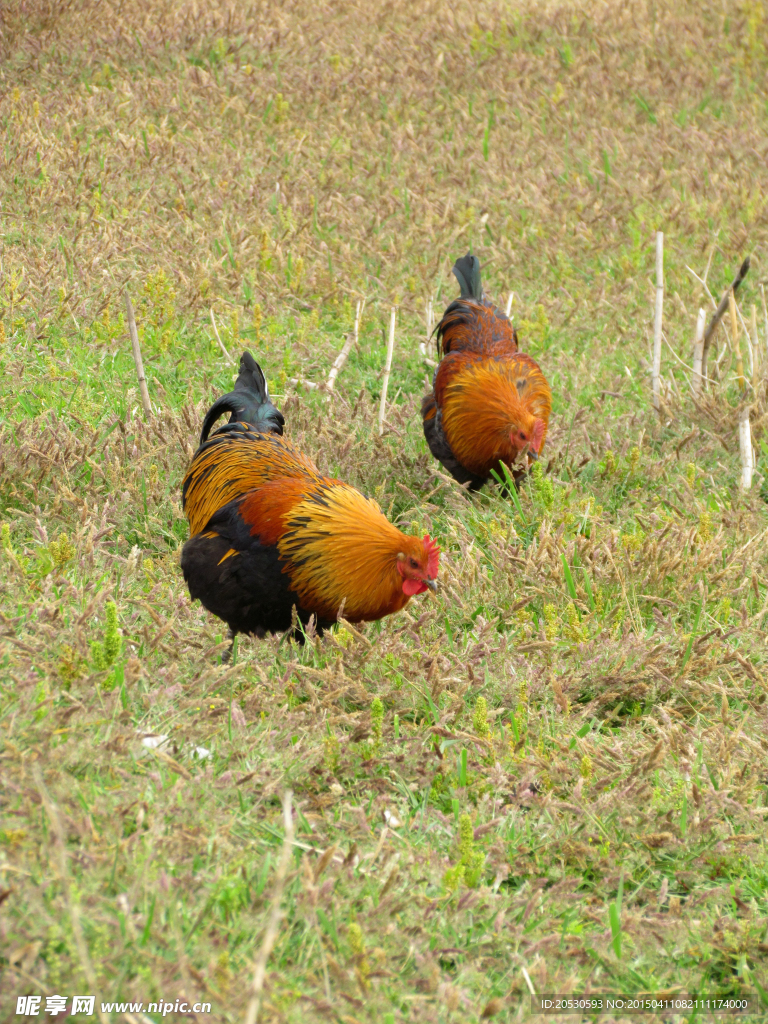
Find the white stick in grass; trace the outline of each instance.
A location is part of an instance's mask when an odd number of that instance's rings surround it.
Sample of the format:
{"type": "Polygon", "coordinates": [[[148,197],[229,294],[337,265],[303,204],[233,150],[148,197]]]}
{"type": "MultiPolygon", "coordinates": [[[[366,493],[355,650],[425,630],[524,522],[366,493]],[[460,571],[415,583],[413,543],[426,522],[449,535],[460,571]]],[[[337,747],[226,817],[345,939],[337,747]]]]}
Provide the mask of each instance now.
{"type": "Polygon", "coordinates": [[[752,349],[752,377],[753,387],[759,379],[761,359],[760,354],[759,338],[757,326],[757,309],[755,304],[751,304],[751,325],[750,338],[752,349]]]}
{"type": "Polygon", "coordinates": [[[531,995],[534,996],[536,995],[535,989],[527,969],[523,966],[521,969],[527,986],[531,995]]]}
{"type": "MultiPolygon", "coordinates": [[[[429,298],[426,308],[426,338],[424,342],[419,343],[419,348],[425,363],[429,367],[434,368],[438,365],[434,359],[430,358],[430,353],[433,333],[435,328],[435,318],[433,304],[433,300],[429,298]]],[[[437,347],[437,341],[435,341],[436,349],[434,355],[438,356],[437,347]]]]}
{"type": "Polygon", "coordinates": [[[382,388],[378,422],[379,435],[382,435],[384,431],[384,419],[386,407],[386,400],[393,353],[395,335],[396,313],[396,308],[394,305],[391,310],[390,329],[385,364],[382,381],[382,388]]]}
{"type": "Polygon", "coordinates": [[[508,298],[506,306],[506,315],[509,319],[513,303],[514,299],[514,292],[510,292],[508,298]]]}
{"type": "Polygon", "coordinates": [[[754,380],[754,364],[752,346],[752,340],[749,328],[747,326],[744,322],[739,309],[739,317],[742,321],[742,325],[744,328],[744,334],[746,339],[747,355],[748,371],[750,380],[754,380]]]}
{"type": "Polygon", "coordinates": [[[216,339],[221,350],[227,362],[231,365],[235,365],[233,360],[230,356],[222,341],[218,331],[214,316],[213,308],[211,306],[210,311],[210,318],[216,339]]]}
{"type": "Polygon", "coordinates": [[[754,468],[749,411],[749,406],[744,406],[739,415],[739,442],[741,462],[741,486],[743,490],[750,490],[754,468]]]}
{"type": "Polygon", "coordinates": [[[695,394],[700,393],[702,384],[702,370],[703,340],[706,321],[706,311],[703,307],[699,309],[694,341],[693,364],[693,390],[695,394]]]}
{"type": "Polygon", "coordinates": [[[764,285],[761,282],[761,294],[764,317],[765,345],[766,365],[768,369],[768,307],[766,306],[766,302],[764,285]]]}
{"type": "Polygon", "coordinates": [[[426,316],[426,334],[425,341],[419,343],[419,349],[421,354],[426,360],[429,354],[429,348],[431,340],[433,325],[433,304],[430,298],[426,304],[425,314],[426,316]]]}
{"type": "Polygon", "coordinates": [[[656,289],[654,327],[654,340],[652,377],[653,405],[656,410],[660,412],[660,379],[663,301],[664,293],[663,270],[663,232],[657,232],[656,239],[656,289]]]}
{"type": "Polygon", "coordinates": [[[749,363],[751,371],[752,385],[754,388],[755,382],[759,380],[760,368],[762,361],[760,357],[760,353],[759,336],[757,331],[756,314],[756,308],[752,305],[751,322],[750,326],[746,322],[740,308],[736,304],[736,312],[745,334],[748,340],[749,354],[749,363]]]}
{"type": "Polygon", "coordinates": [[[347,358],[355,342],[355,334],[351,332],[348,336],[330,371],[326,385],[326,390],[333,391],[335,381],[347,358]]]}
{"type": "Polygon", "coordinates": [[[133,307],[129,295],[126,289],[125,294],[125,301],[129,332],[131,340],[134,360],[145,417],[151,417],[151,407],[137,329],[133,307]]]}
{"type": "Polygon", "coordinates": [[[337,377],[344,365],[353,346],[357,347],[359,338],[359,328],[365,304],[365,298],[362,303],[358,301],[356,305],[356,310],[354,324],[354,331],[347,339],[339,354],[336,358],[330,372],[326,386],[327,391],[332,391],[337,377]]]}

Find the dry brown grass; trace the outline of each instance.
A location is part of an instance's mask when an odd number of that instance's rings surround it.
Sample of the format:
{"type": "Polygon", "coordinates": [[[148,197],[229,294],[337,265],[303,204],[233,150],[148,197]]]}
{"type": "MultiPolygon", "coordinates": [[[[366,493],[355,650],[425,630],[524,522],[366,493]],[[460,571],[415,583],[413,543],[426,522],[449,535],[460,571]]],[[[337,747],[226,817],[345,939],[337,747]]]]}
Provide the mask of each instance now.
{"type": "Polygon", "coordinates": [[[85,4],[30,20],[30,5],[6,9],[4,84],[0,115],[10,128],[2,159],[7,261],[24,269],[37,323],[56,312],[60,286],[75,313],[92,318],[126,280],[140,282],[160,267],[172,280],[182,307],[200,310],[212,299],[242,305],[243,289],[269,309],[345,295],[367,295],[418,306],[449,268],[459,248],[471,242],[482,251],[487,282],[521,292],[526,308],[541,300],[553,321],[589,330],[609,323],[609,336],[637,335],[637,306],[647,315],[647,245],[657,225],[667,231],[669,289],[682,297],[665,311],[673,324],[693,302],[684,260],[701,262],[715,232],[727,266],[747,247],[761,255],[767,226],[761,183],[766,154],[765,65],[757,3],[725,15],[693,4],[620,9],[615,5],[539,5],[523,14],[488,2],[451,10],[450,5],[391,3],[371,11],[366,4],[227,5],[85,4]]]}
{"type": "MultiPolygon", "coordinates": [[[[687,363],[701,290],[684,266],[704,272],[716,298],[748,250],[754,263],[738,297],[746,311],[765,276],[768,58],[763,4],[674,4],[384,4],[5,3],[0,14],[1,391],[0,442],[0,1008],[13,1017],[10,995],[83,992],[91,962],[103,1000],[210,999],[216,1020],[243,1020],[282,843],[281,794],[294,791],[296,854],[283,881],[285,914],[267,970],[262,1009],[265,1021],[457,1022],[531,1019],[526,976],[537,991],[757,993],[768,988],[766,820],[768,525],[761,489],[768,474],[767,447],[751,494],[739,494],[735,360],[725,351],[719,389],[691,403],[681,368],[664,347],[664,417],[651,414],[648,382],[654,230],[666,232],[665,337],[687,363]],[[211,305],[230,353],[251,346],[280,396],[290,434],[321,466],[375,496],[392,517],[439,536],[442,593],[381,624],[307,643],[242,640],[236,665],[220,666],[223,626],[189,603],[176,560],[185,533],[178,488],[208,402],[232,381],[208,324],[211,305]],[[517,506],[493,491],[468,499],[436,473],[417,426],[424,302],[454,295],[450,265],[471,244],[481,255],[486,286],[501,300],[514,288],[520,333],[554,384],[549,475],[526,484],[517,506]],[[369,300],[359,340],[337,381],[333,401],[290,387],[292,377],[324,381],[362,296],[369,300]],[[126,283],[136,307],[154,411],[143,423],[121,307],[126,283]],[[401,307],[384,436],[375,426],[390,304],[401,307]],[[105,668],[109,602],[115,603],[122,648],[105,668]]],[[[754,382],[752,434],[761,446],[768,416],[764,384],[754,382]]]]}

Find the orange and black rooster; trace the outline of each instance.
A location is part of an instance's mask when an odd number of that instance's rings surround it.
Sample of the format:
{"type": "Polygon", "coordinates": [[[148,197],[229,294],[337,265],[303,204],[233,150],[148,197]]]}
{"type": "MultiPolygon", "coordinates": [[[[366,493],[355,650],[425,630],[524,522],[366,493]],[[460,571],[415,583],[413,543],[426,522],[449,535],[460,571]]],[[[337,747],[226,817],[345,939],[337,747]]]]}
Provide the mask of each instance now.
{"type": "Polygon", "coordinates": [[[228,624],[232,639],[238,631],[257,635],[290,629],[293,605],[302,624],[313,615],[319,631],[336,621],[340,612],[351,622],[379,619],[402,609],[412,596],[436,588],[440,548],[427,534],[423,539],[403,534],[388,521],[377,504],[347,484],[320,475],[313,462],[282,436],[284,418],[269,399],[264,373],[248,352],[241,356],[239,375],[233,392],[219,399],[205,417],[200,444],[183,482],[183,502],[192,535],[183,548],[181,565],[191,596],[228,624]],[[208,438],[213,423],[225,412],[231,412],[230,421],[208,438]]]}
{"type": "MultiPolygon", "coordinates": [[[[441,360],[434,374],[432,391],[422,401],[423,430],[431,452],[459,483],[468,483],[471,490],[479,489],[489,479],[492,469],[501,474],[501,463],[511,468],[520,453],[527,449],[532,458],[537,458],[544,444],[551,408],[551,393],[549,385],[536,362],[529,356],[518,351],[518,338],[512,324],[503,312],[484,299],[478,257],[468,254],[455,262],[453,270],[461,289],[460,297],[449,305],[436,329],[441,360]]],[[[519,470],[513,474],[517,478],[523,475],[519,470]]]]}

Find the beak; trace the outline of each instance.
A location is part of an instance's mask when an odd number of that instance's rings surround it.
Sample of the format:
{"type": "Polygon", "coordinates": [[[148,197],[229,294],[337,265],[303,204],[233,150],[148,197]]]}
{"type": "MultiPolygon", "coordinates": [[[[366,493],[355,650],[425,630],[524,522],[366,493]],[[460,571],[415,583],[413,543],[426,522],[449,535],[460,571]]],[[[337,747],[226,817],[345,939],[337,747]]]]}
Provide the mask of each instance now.
{"type": "Polygon", "coordinates": [[[431,579],[427,578],[424,582],[428,588],[432,590],[435,593],[437,593],[437,582],[435,579],[431,579]]]}
{"type": "Polygon", "coordinates": [[[534,450],[529,448],[527,454],[529,459],[533,461],[538,461],[538,454],[534,450]]]}

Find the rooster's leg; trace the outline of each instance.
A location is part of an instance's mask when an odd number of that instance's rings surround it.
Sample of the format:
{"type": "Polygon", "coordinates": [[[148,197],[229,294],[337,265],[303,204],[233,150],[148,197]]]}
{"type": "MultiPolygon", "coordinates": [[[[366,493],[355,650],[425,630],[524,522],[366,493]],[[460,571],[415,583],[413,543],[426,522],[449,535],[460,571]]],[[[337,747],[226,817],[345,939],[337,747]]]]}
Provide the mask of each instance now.
{"type": "Polygon", "coordinates": [[[222,664],[228,664],[233,654],[234,642],[236,632],[230,626],[228,629],[227,637],[230,641],[230,646],[222,655],[222,664]]]}

